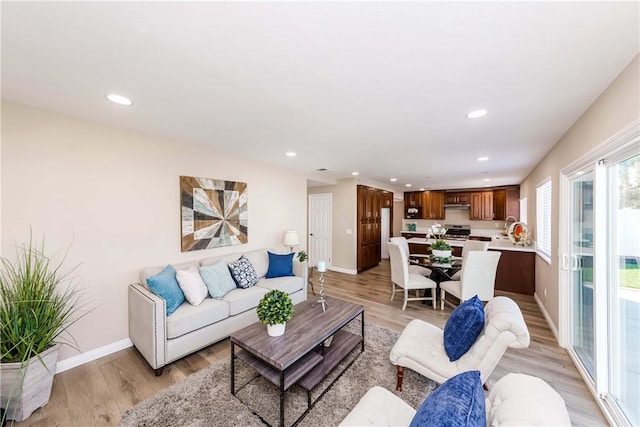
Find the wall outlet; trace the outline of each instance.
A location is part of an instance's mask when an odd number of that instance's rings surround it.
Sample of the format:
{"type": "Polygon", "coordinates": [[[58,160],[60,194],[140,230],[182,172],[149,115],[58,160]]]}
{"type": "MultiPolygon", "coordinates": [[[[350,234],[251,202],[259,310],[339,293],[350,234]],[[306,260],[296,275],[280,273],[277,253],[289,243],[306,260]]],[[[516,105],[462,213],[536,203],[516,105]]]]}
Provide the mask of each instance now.
{"type": "Polygon", "coordinates": [[[499,228],[499,223],[495,222],[497,223],[494,223],[495,228],[499,228]]]}
{"type": "Polygon", "coordinates": [[[346,235],[351,235],[353,234],[352,229],[346,229],[345,232],[346,235]]]}

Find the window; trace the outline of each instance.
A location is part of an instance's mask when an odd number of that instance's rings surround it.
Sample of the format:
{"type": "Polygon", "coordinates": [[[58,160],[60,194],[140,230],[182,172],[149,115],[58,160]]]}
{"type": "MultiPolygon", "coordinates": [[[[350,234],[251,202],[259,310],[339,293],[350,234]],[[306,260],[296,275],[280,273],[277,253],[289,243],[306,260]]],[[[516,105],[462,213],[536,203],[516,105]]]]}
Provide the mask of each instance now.
{"type": "Polygon", "coordinates": [[[528,209],[527,201],[527,197],[523,197],[525,198],[520,199],[520,221],[526,224],[528,224],[528,213],[527,209],[528,209]]]}
{"type": "Polygon", "coordinates": [[[548,178],[536,188],[536,250],[539,256],[544,259],[547,263],[551,264],[551,202],[552,186],[551,179],[548,178]]]}

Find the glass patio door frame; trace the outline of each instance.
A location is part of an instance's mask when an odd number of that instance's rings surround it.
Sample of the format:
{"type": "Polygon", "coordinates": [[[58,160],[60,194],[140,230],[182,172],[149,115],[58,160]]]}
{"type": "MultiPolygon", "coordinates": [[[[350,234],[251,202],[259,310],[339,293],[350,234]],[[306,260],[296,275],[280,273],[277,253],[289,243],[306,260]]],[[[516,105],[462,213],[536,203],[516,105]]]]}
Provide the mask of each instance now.
{"type": "Polygon", "coordinates": [[[640,138],[640,121],[636,120],[618,133],[562,169],[559,178],[559,248],[558,257],[560,262],[559,275],[559,314],[558,337],[559,345],[567,350],[587,386],[610,423],[617,425],[623,425],[627,422],[620,410],[610,397],[609,364],[609,310],[608,269],[601,266],[611,263],[608,254],[608,223],[609,219],[607,167],[604,159],[615,157],[639,144],[640,138]],[[570,344],[573,332],[571,323],[574,315],[572,281],[575,265],[570,256],[572,252],[573,200],[571,200],[573,180],[578,172],[594,170],[593,204],[594,226],[593,261],[594,343],[594,351],[595,377],[591,376],[570,344]]]}

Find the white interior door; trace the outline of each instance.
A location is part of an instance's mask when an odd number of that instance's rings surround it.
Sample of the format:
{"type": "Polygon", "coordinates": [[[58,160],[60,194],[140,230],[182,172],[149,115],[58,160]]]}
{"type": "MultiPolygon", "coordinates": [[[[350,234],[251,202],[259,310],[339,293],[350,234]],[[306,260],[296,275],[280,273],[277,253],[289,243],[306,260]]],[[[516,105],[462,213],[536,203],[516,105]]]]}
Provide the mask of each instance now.
{"type": "Polygon", "coordinates": [[[318,260],[324,260],[328,268],[331,264],[331,245],[332,215],[332,195],[329,193],[325,194],[311,194],[309,197],[309,234],[308,238],[309,246],[309,261],[312,266],[317,265],[318,260]]]}

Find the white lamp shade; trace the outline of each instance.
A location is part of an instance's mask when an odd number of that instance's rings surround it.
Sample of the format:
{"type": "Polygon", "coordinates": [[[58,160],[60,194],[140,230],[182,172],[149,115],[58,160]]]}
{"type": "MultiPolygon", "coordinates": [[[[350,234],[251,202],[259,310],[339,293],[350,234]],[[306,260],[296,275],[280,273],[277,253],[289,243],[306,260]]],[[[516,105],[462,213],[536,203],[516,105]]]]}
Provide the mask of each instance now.
{"type": "Polygon", "coordinates": [[[286,230],[288,231],[285,231],[283,245],[293,247],[291,246],[296,246],[300,244],[297,231],[290,230],[286,230]]]}

